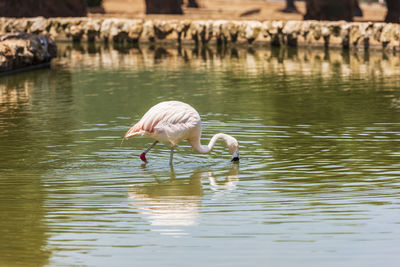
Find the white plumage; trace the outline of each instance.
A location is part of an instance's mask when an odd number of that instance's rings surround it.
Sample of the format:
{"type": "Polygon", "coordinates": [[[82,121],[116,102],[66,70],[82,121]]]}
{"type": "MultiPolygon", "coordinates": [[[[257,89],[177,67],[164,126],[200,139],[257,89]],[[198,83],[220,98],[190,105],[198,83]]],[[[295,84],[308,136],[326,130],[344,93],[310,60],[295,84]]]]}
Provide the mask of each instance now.
{"type": "Polygon", "coordinates": [[[153,106],[150,110],[146,112],[139,122],[129,129],[123,138],[126,139],[135,136],[142,136],[152,138],[156,140],[153,144],[140,155],[140,157],[143,161],[147,162],[145,155],[157,142],[161,142],[169,144],[171,147],[171,151],[170,164],[172,164],[173,152],[173,148],[180,142],[184,140],[188,140],[193,148],[200,153],[208,153],[212,148],[217,140],[220,138],[224,140],[233,156],[233,161],[237,161],[239,157],[238,143],[236,139],[231,136],[221,133],[215,135],[207,146],[203,146],[200,142],[201,132],[201,120],[197,111],[192,107],[185,103],[177,101],[166,101],[153,106]]]}

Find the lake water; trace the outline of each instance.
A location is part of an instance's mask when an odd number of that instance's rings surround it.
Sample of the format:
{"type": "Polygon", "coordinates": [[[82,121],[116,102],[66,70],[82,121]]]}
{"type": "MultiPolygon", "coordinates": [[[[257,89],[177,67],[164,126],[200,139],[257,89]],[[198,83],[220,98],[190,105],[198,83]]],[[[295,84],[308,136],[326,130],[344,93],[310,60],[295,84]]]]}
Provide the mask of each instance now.
{"type": "Polygon", "coordinates": [[[400,61],[398,56],[380,52],[303,49],[249,48],[207,49],[163,47],[117,47],[60,45],[60,55],[49,68],[0,78],[0,266],[329,266],[398,266],[400,255],[400,61]],[[143,165],[138,156],[153,140],[142,138],[129,139],[121,145],[122,135],[153,105],[164,100],[179,100],[189,103],[198,110],[203,121],[203,144],[216,133],[222,132],[235,136],[240,142],[241,159],[239,164],[230,163],[231,156],[221,141],[209,155],[196,154],[185,141],[176,150],[173,170],[169,165],[169,147],[160,143],[148,154],[149,164],[143,165]]]}

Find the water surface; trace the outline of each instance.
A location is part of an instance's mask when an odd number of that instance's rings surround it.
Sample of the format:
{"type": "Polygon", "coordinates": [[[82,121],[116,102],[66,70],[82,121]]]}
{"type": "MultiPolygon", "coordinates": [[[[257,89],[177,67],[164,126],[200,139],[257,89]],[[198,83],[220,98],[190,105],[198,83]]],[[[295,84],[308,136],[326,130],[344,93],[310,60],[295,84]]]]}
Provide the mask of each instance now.
{"type": "Polygon", "coordinates": [[[387,266],[397,266],[400,256],[400,74],[398,57],[380,52],[368,54],[363,52],[307,49],[289,50],[264,48],[254,49],[233,48],[223,49],[206,49],[163,47],[70,47],[61,44],[61,53],[50,68],[0,78],[0,266],[76,266],[139,265],[144,266],[210,266],[375,266],[383,262],[387,266]],[[220,141],[210,155],[195,154],[186,142],[176,148],[174,169],[169,166],[169,147],[159,143],[148,155],[149,163],[143,166],[138,156],[153,140],[139,138],[127,140],[120,146],[122,135],[153,105],[164,100],[179,100],[189,103],[198,110],[203,121],[203,144],[216,133],[222,132],[235,136],[240,142],[241,160],[239,164],[231,163],[228,151],[220,141]]]}

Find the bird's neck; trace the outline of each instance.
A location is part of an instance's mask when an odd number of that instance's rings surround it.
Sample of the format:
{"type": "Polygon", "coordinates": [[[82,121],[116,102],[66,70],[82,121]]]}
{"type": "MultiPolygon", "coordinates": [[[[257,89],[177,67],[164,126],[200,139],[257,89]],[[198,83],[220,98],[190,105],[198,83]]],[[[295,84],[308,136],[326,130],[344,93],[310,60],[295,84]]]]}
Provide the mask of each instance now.
{"type": "Polygon", "coordinates": [[[194,139],[196,140],[191,140],[189,141],[193,149],[198,152],[203,154],[208,153],[211,151],[215,144],[218,139],[222,139],[227,143],[229,138],[233,138],[228,135],[222,133],[218,133],[212,137],[208,145],[202,145],[200,141],[200,138],[194,139]]]}

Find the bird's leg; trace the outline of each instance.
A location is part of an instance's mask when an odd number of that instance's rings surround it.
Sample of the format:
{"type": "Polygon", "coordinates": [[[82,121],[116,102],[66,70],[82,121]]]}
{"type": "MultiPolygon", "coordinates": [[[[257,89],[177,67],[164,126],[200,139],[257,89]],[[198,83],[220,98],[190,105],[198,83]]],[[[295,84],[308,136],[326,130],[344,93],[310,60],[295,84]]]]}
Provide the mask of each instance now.
{"type": "Polygon", "coordinates": [[[170,157],[170,161],[169,162],[170,166],[173,166],[173,157],[174,147],[171,147],[170,157]]]}
{"type": "Polygon", "coordinates": [[[140,159],[145,162],[147,162],[147,160],[145,156],[148,151],[150,151],[150,149],[154,147],[158,142],[159,141],[156,141],[148,147],[140,156],[140,159]]]}

